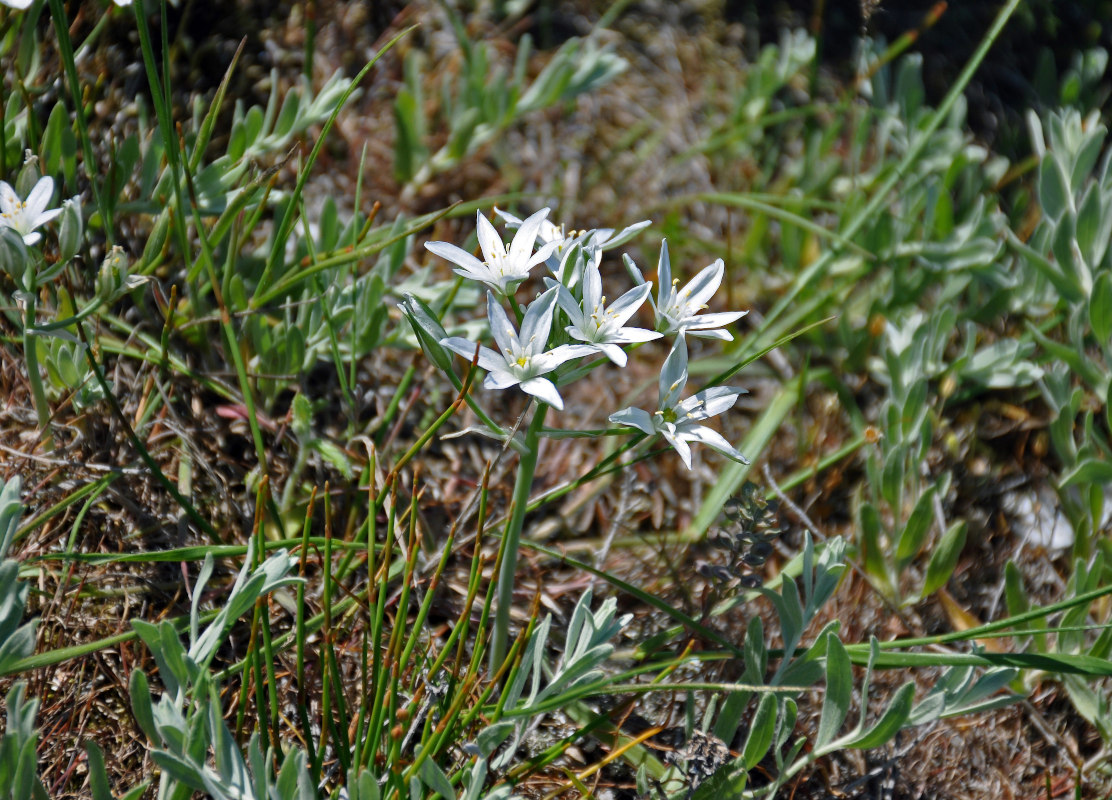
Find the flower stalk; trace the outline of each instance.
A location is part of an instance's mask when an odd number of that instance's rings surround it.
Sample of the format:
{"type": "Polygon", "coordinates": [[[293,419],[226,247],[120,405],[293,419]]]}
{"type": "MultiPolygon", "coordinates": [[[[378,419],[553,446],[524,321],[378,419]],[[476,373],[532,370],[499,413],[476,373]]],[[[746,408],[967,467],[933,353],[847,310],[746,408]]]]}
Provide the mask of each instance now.
{"type": "Polygon", "coordinates": [[[40,370],[34,329],[36,320],[36,294],[33,288],[25,297],[23,339],[24,357],[39,427],[41,432],[41,440],[47,452],[53,452],[53,440],[50,428],[51,412],[43,384],[40,370]]]}
{"type": "Polygon", "coordinates": [[[538,401],[533,417],[525,434],[525,448],[518,465],[510,514],[504,531],[503,552],[497,582],[496,614],[490,653],[490,669],[492,675],[496,672],[504,660],[509,639],[510,613],[513,603],[513,592],[522,531],[539,453],[540,438],[548,408],[548,403],[538,401]]]}

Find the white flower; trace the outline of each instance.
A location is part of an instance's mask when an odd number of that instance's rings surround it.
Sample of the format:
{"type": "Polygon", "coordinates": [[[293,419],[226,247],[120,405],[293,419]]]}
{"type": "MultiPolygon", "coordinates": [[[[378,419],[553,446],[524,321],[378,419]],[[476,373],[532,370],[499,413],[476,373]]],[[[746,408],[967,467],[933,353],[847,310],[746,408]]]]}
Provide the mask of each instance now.
{"type": "Polygon", "coordinates": [[[26,10],[31,4],[32,0],[0,0],[0,4],[4,5],[17,10],[26,10]]]}
{"type": "Polygon", "coordinates": [[[623,327],[644,301],[652,289],[649,283],[641,284],[628,291],[608,307],[605,306],[606,298],[602,296],[601,276],[596,262],[587,265],[584,275],[583,298],[582,306],[576,302],[570,291],[562,285],[555,284],[559,292],[558,301],[572,324],[565,329],[574,338],[584,342],[601,352],[615,364],[623,368],[627,362],[627,356],[619,345],[650,341],[662,337],[660,333],[633,327],[623,327]]]}
{"type": "Polygon", "coordinates": [[[508,250],[494,227],[481,212],[477,212],[477,235],[484,262],[457,246],[446,242],[429,242],[424,245],[429,251],[457,265],[456,274],[482,283],[503,296],[511,294],[518,285],[527,278],[532,267],[546,260],[557,247],[556,243],[548,242],[534,253],[533,248],[542,225],[550,209],[545,208],[531,216],[522,223],[508,250]]]}
{"type": "Polygon", "coordinates": [[[660,434],[673,446],[687,467],[691,469],[691,442],[702,443],[737,461],[748,464],[748,460],[721,435],[700,422],[732,408],[742,390],[725,387],[712,387],[684,400],[679,400],[687,381],[687,349],[684,337],[679,336],[663,367],[659,382],[658,410],[651,415],[642,409],[630,407],[612,414],[609,418],[611,422],[636,428],[649,435],[660,434]]]}
{"type": "MultiPolygon", "coordinates": [[[[579,243],[589,260],[601,261],[601,250],[610,249],[631,240],[637,233],[651,224],[649,220],[638,222],[617,232],[609,228],[585,230],[570,229],[563,225],[558,225],[546,219],[539,228],[538,237],[545,244],[555,243],[556,247],[547,260],[548,267],[564,285],[570,287],[574,284],[567,281],[576,276],[566,270],[566,261],[573,246],[579,243]]],[[[519,229],[525,223],[516,216],[495,207],[494,212],[503,219],[510,230],[519,229]]]]}
{"type": "Polygon", "coordinates": [[[46,210],[53,195],[53,178],[43,176],[34,186],[25,201],[20,199],[14,190],[8,183],[0,181],[0,226],[10,227],[22,236],[26,245],[33,245],[42,238],[34,229],[53,219],[61,213],[62,208],[46,210]]]}
{"type": "MultiPolygon", "coordinates": [[[[563,410],[563,402],[554,384],[548,379],[541,376],[551,372],[566,361],[595,352],[595,348],[584,345],[562,345],[545,352],[556,304],[557,286],[540,295],[526,310],[522,320],[520,336],[515,330],[502,306],[495,299],[493,293],[487,293],[488,319],[491,332],[502,353],[478,345],[478,365],[489,372],[483,384],[487,389],[503,389],[520,384],[522,390],[558,409],[563,410]]],[[[446,337],[439,342],[442,346],[468,359],[474,358],[477,344],[461,337],[446,337]]]]}
{"type": "MultiPolygon", "coordinates": [[[[733,338],[731,333],[718,329],[743,317],[748,312],[724,312],[699,315],[721,284],[724,273],[724,262],[720,259],[703,269],[680,290],[675,289],[679,281],[671,277],[670,261],[666,241],[662,245],[658,268],[658,294],[654,306],[656,313],[656,328],[665,335],[686,334],[729,341],[733,338]]],[[[644,279],[632,260],[624,255],[624,262],[636,282],[645,283],[644,279]]]]}

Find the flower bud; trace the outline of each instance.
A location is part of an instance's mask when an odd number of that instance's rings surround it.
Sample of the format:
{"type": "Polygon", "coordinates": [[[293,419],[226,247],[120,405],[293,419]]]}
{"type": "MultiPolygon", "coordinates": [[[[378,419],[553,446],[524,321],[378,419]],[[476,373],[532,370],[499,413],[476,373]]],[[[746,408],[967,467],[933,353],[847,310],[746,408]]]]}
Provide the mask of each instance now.
{"type": "Polygon", "coordinates": [[[80,247],[83,234],[83,223],[79,200],[75,197],[64,202],[61,217],[61,223],[59,233],[59,240],[60,256],[62,261],[68,261],[76,255],[80,247]]]}
{"type": "Polygon", "coordinates": [[[102,263],[96,279],[96,294],[105,302],[112,302],[128,291],[146,282],[149,278],[142,276],[129,275],[127,257],[120,246],[114,246],[102,263]]]}
{"type": "Polygon", "coordinates": [[[17,176],[15,188],[20,197],[27,197],[42,176],[39,167],[37,156],[33,155],[31,151],[27,149],[24,163],[17,176]]]}
{"type": "Polygon", "coordinates": [[[13,281],[21,287],[25,288],[23,280],[32,265],[32,258],[24,242],[23,238],[17,231],[10,227],[0,226],[0,270],[10,276],[13,281]]]}

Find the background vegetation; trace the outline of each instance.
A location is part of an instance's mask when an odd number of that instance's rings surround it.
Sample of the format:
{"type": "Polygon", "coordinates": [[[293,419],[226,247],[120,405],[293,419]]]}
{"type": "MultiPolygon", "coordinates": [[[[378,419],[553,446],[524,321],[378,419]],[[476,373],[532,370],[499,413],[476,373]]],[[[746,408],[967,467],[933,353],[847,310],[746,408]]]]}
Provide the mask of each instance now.
{"type": "MultiPolygon", "coordinates": [[[[980,4],[756,11],[746,3],[484,3],[106,4],[35,0],[25,10],[0,5],[0,178],[8,183],[0,244],[0,680],[5,691],[0,797],[675,797],[1107,797],[1111,790],[1109,482],[1112,477],[1112,161],[1107,154],[1104,4],[980,4]],[[571,229],[652,224],[602,255],[600,271],[615,298],[629,287],[622,253],[652,280],[664,239],[680,286],[719,257],[727,276],[709,311],[748,310],[727,342],[689,338],[688,392],[725,384],[749,393],[711,423],[751,464],[696,446],[690,471],[661,438],[631,436],[607,418],[628,405],[650,408],[671,340],[630,349],[627,367],[557,372],[564,411],[537,412],[528,394],[483,390],[481,374],[440,346],[441,333],[489,343],[483,291],[419,245],[442,240],[476,251],[475,214],[497,206],[524,217],[545,206],[571,229]],[[36,185],[59,215],[18,230],[36,185]]],[[[544,289],[539,268],[517,293],[523,306],[544,289]]]]}

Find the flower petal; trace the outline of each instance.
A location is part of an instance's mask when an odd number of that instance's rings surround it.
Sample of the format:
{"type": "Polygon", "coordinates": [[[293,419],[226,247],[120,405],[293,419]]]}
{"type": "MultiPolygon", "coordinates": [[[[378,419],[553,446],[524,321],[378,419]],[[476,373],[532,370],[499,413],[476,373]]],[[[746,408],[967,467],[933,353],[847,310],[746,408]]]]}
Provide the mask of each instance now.
{"type": "Polygon", "coordinates": [[[487,308],[488,324],[492,334],[499,348],[507,361],[517,357],[520,343],[517,333],[500,303],[495,300],[492,292],[487,292],[487,308]]]}
{"type": "Polygon", "coordinates": [[[10,215],[20,210],[21,201],[11,186],[6,182],[0,180],[0,213],[6,215],[10,215]]]}
{"type": "Polygon", "coordinates": [[[619,367],[625,367],[628,360],[627,353],[616,344],[610,343],[602,343],[595,346],[613,363],[619,367]]]}
{"type": "Polygon", "coordinates": [[[496,272],[500,272],[500,263],[506,259],[506,252],[502,239],[493,225],[479,210],[477,216],[477,227],[476,232],[479,244],[485,261],[490,268],[496,272]]]}
{"type": "Polygon", "coordinates": [[[545,349],[551,328],[552,319],[557,298],[558,286],[549,289],[528,306],[522,319],[520,339],[527,351],[533,354],[540,354],[545,349]]]}
{"type": "Polygon", "coordinates": [[[558,410],[563,410],[563,401],[554,384],[546,378],[540,377],[535,377],[528,380],[521,382],[521,389],[527,393],[534,396],[558,410]]]}
{"type": "Polygon", "coordinates": [[[657,309],[665,309],[671,307],[674,289],[672,285],[670,262],[666,239],[661,243],[661,252],[659,257],[657,282],[658,286],[657,309]]]}
{"type": "Polygon", "coordinates": [[[687,349],[685,339],[680,335],[676,340],[662,368],[658,386],[659,390],[658,408],[663,409],[672,409],[676,407],[687,381],[687,349]]]}
{"type": "Polygon", "coordinates": [[[735,448],[719,433],[708,427],[699,425],[686,428],[683,432],[684,437],[692,441],[696,441],[710,447],[726,456],[745,464],[750,464],[749,460],[735,448]]]}
{"type": "Polygon", "coordinates": [[[531,215],[522,222],[512,241],[509,252],[509,256],[511,260],[524,262],[528,260],[532,251],[543,222],[551,209],[546,207],[531,215]]]}
{"type": "Polygon", "coordinates": [[[521,383],[520,377],[509,370],[503,365],[490,371],[484,380],[484,388],[492,390],[500,390],[508,388],[521,383]]]}
{"type": "Polygon", "coordinates": [[[667,431],[663,431],[663,436],[673,447],[689,471],[692,467],[691,460],[692,455],[690,447],[684,439],[673,434],[667,431]]]}
{"type": "MultiPolygon", "coordinates": [[[[441,346],[456,353],[469,361],[475,357],[477,343],[471,341],[461,337],[449,337],[439,340],[441,346]]],[[[494,351],[482,345],[478,345],[478,366],[488,371],[505,368],[505,360],[494,351]]]]}
{"type": "Polygon", "coordinates": [[[635,428],[648,435],[652,435],[656,433],[653,423],[653,416],[642,409],[634,407],[630,407],[621,410],[610,415],[608,419],[613,423],[635,428]]]}
{"type": "Polygon", "coordinates": [[[489,270],[484,263],[470,253],[451,243],[438,241],[425,242],[425,248],[432,253],[460,266],[474,274],[488,274],[489,270]]]}
{"type": "Polygon", "coordinates": [[[593,345],[561,345],[552,349],[545,353],[539,353],[529,360],[529,366],[534,368],[534,374],[541,375],[552,372],[559,365],[570,361],[574,358],[578,358],[598,352],[598,348],[593,345]]]}
{"type": "Polygon", "coordinates": [[[690,323],[683,325],[687,331],[692,333],[706,329],[717,328],[730,324],[745,316],[749,312],[745,311],[738,312],[718,312],[707,314],[703,314],[696,317],[689,317],[690,323]]]}
{"type": "Polygon", "coordinates": [[[41,215],[48,206],[52,197],[54,188],[54,182],[52,178],[48,176],[43,176],[35,185],[30,192],[25,202],[27,213],[33,218],[41,215]]]}
{"type": "Polygon", "coordinates": [[[617,327],[623,326],[642,304],[651,292],[652,283],[643,283],[627,291],[611,304],[607,309],[617,327]]]}
{"type": "Polygon", "coordinates": [[[687,283],[679,293],[679,299],[689,307],[700,308],[706,304],[718,289],[721,284],[724,273],[724,263],[722,259],[718,259],[713,263],[706,267],[687,283]]]}

